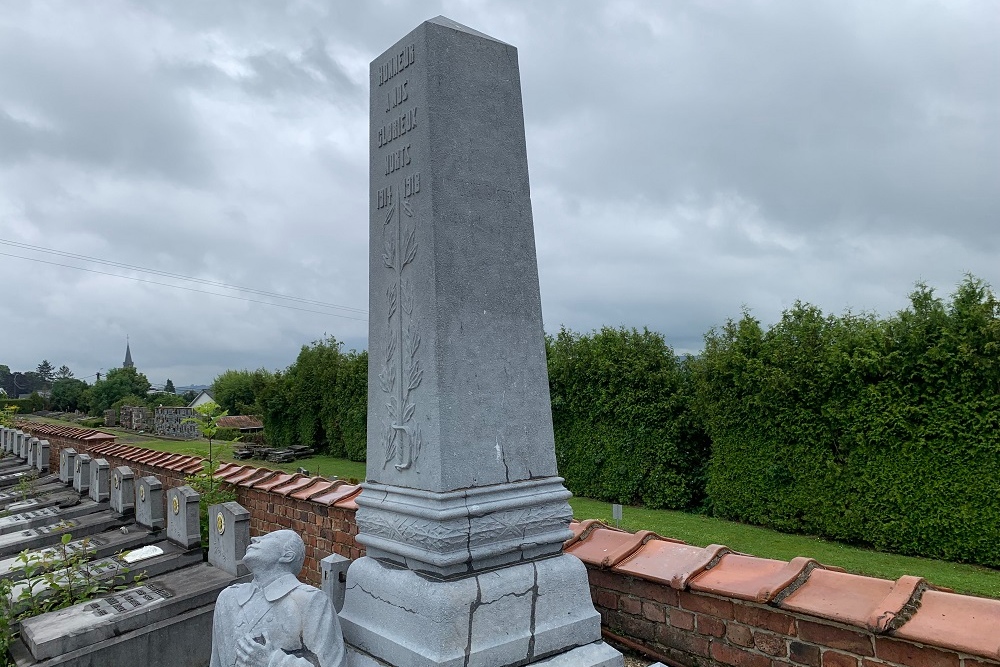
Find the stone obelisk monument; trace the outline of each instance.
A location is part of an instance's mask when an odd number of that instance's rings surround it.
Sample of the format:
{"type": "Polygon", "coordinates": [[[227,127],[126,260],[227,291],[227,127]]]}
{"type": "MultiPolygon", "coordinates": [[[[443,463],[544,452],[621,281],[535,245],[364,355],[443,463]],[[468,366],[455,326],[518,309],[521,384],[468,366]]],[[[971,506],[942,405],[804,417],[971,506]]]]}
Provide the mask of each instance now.
{"type": "Polygon", "coordinates": [[[368,553],[350,566],[341,621],[356,664],[386,664],[399,667],[552,665],[587,667],[622,666],[622,656],[600,641],[600,619],[591,602],[585,568],[577,558],[562,553],[562,544],[569,536],[569,496],[556,469],[528,176],[517,49],[441,16],[420,25],[371,64],[370,209],[370,298],[367,480],[358,502],[358,538],[368,553]]]}

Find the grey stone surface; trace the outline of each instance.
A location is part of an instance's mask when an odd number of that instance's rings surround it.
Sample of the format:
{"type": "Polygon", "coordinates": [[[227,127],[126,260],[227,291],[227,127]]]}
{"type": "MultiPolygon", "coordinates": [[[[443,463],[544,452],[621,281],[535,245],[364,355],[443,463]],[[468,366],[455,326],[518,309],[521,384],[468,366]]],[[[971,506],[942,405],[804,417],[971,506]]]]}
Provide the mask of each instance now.
{"type": "Polygon", "coordinates": [[[21,431],[18,431],[17,440],[17,450],[16,452],[19,458],[26,459],[27,455],[27,444],[30,438],[30,435],[21,431]]]}
{"type": "Polygon", "coordinates": [[[209,527],[209,545],[208,562],[234,576],[245,576],[249,571],[243,562],[243,558],[250,543],[249,525],[250,521],[250,513],[236,502],[229,502],[210,506],[208,511],[209,527]]]}
{"type": "Polygon", "coordinates": [[[41,472],[48,472],[50,465],[50,444],[48,440],[40,440],[38,445],[39,449],[39,453],[36,462],[36,468],[41,472]]]}
{"type": "Polygon", "coordinates": [[[130,468],[122,466],[114,468],[111,475],[111,486],[110,505],[112,510],[120,514],[129,514],[134,513],[136,495],[134,473],[130,468]]]}
{"type": "Polygon", "coordinates": [[[201,545],[200,520],[199,511],[200,495],[189,486],[173,487],[167,491],[167,508],[166,533],[168,539],[186,548],[193,548],[201,545]]]}
{"type": "MultiPolygon", "coordinates": [[[[372,62],[370,70],[370,271],[367,478],[357,504],[358,538],[368,553],[350,566],[342,618],[346,641],[365,654],[399,667],[524,665],[600,643],[600,619],[591,602],[585,567],[572,556],[561,555],[562,544],[570,535],[568,493],[557,475],[532,218],[517,53],[516,48],[440,16],[422,24],[372,62]]],[[[570,664],[622,666],[618,653],[595,649],[597,654],[570,664]]]]}
{"type": "MultiPolygon", "coordinates": [[[[562,654],[531,663],[530,667],[622,667],[623,661],[622,656],[619,652],[603,642],[594,643],[574,648],[562,654]]],[[[390,663],[379,660],[348,645],[346,667],[390,667],[390,663]]],[[[660,663],[655,663],[652,667],[662,667],[660,663]]]]}
{"type": "Polygon", "coordinates": [[[37,447],[40,439],[31,436],[28,440],[26,451],[26,464],[32,467],[36,467],[38,454],[37,447]]]}
{"type": "Polygon", "coordinates": [[[64,534],[69,533],[76,538],[89,536],[115,529],[135,530],[134,525],[130,528],[126,525],[127,521],[121,517],[102,511],[71,518],[64,516],[60,517],[57,523],[48,523],[6,534],[0,535],[0,559],[16,554],[26,549],[30,550],[42,548],[58,543],[64,534]]]}
{"type": "Polygon", "coordinates": [[[471,664],[498,665],[525,664],[571,647],[591,643],[600,639],[600,617],[590,603],[589,585],[583,564],[573,556],[566,555],[503,568],[452,581],[433,581],[407,570],[388,567],[369,557],[356,560],[348,573],[347,598],[340,619],[349,644],[392,665],[420,667],[464,667],[468,650],[477,657],[471,664]]]}
{"type": "Polygon", "coordinates": [[[110,497],[110,465],[107,460],[99,458],[91,461],[90,468],[89,497],[96,502],[102,502],[109,501],[110,497]]]}
{"type": "Polygon", "coordinates": [[[59,524],[60,522],[100,511],[101,507],[88,498],[71,507],[64,507],[52,506],[29,510],[8,516],[0,517],[0,536],[12,533],[19,533],[33,528],[59,524]]]}
{"type": "MultiPolygon", "coordinates": [[[[124,592],[32,618],[22,623],[22,633],[25,644],[35,660],[45,660],[75,651],[85,650],[99,642],[115,637],[211,604],[225,587],[232,583],[233,577],[215,568],[197,565],[150,579],[128,594],[138,605],[126,600],[124,592]]],[[[129,661],[121,663],[89,663],[94,665],[107,664],[161,665],[174,648],[160,645],[164,653],[152,653],[145,647],[135,653],[129,661]]],[[[201,662],[188,663],[187,667],[207,664],[208,650],[203,650],[201,662]]],[[[210,638],[210,624],[200,626],[210,638]]]]}
{"type": "Polygon", "coordinates": [[[135,514],[137,524],[148,528],[160,530],[165,527],[164,507],[162,483],[155,476],[147,476],[139,479],[136,483],[135,514]]]}
{"type": "Polygon", "coordinates": [[[87,454],[78,454],[75,459],[73,478],[73,488],[81,494],[88,494],[90,483],[90,469],[92,458],[87,454]]]}
{"type": "Polygon", "coordinates": [[[330,597],[335,609],[339,613],[343,607],[346,585],[346,576],[351,562],[349,558],[336,554],[332,554],[320,560],[322,583],[322,589],[330,597]]]}
{"type": "Polygon", "coordinates": [[[213,641],[210,667],[228,667],[232,665],[243,665],[247,667],[306,667],[343,667],[345,655],[344,643],[337,616],[329,597],[321,590],[296,580],[305,558],[305,546],[300,536],[292,530],[278,530],[253,538],[245,553],[244,562],[253,575],[253,582],[237,584],[222,591],[217,600],[213,622],[213,641]]]}
{"type": "Polygon", "coordinates": [[[75,465],[77,453],[75,449],[71,448],[63,448],[60,453],[60,458],[59,479],[65,484],[72,485],[74,481],[74,477],[75,465]]]}
{"type": "MultiPolygon", "coordinates": [[[[104,558],[125,550],[130,550],[143,546],[151,541],[150,536],[144,531],[121,532],[114,529],[103,534],[79,537],[68,543],[67,548],[71,551],[79,551],[85,548],[92,558],[104,558]]],[[[23,578],[23,562],[16,556],[0,559],[0,578],[23,578]]],[[[55,547],[47,547],[43,549],[34,549],[29,551],[36,554],[46,553],[53,554],[57,551],[55,547]]]]}

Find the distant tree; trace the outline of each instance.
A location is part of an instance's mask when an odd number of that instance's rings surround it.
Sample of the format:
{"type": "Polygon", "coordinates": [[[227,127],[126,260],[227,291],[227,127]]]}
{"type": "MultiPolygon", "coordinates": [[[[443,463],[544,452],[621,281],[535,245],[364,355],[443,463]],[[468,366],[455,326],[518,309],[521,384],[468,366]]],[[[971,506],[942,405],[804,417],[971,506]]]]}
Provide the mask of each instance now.
{"type": "Polygon", "coordinates": [[[183,407],[187,405],[189,401],[185,401],[183,397],[179,395],[165,392],[162,392],[152,395],[149,402],[152,408],[160,406],[167,407],[183,407]]]}
{"type": "Polygon", "coordinates": [[[50,383],[53,379],[54,368],[50,362],[46,359],[42,359],[44,360],[37,366],[36,371],[43,381],[45,383],[50,383]]]}
{"type": "Polygon", "coordinates": [[[197,393],[193,390],[187,390],[181,395],[187,404],[190,404],[197,397],[197,393]]]}
{"type": "Polygon", "coordinates": [[[13,375],[10,370],[9,366],[0,364],[0,388],[4,389],[7,395],[11,397],[17,397],[17,390],[14,384],[13,375]]]}
{"type": "Polygon", "coordinates": [[[172,380],[168,378],[164,386],[164,391],[172,394],[175,393],[175,388],[172,380]]]}
{"type": "MultiPolygon", "coordinates": [[[[60,411],[74,411],[80,408],[83,400],[84,394],[88,387],[87,382],[73,378],[58,379],[53,383],[50,398],[53,408],[60,411]]],[[[87,407],[84,402],[83,407],[87,407]]]]}
{"type": "Polygon", "coordinates": [[[56,371],[55,376],[55,380],[61,380],[73,378],[74,374],[67,365],[64,364],[56,371]]]}
{"type": "Polygon", "coordinates": [[[90,408],[91,414],[100,415],[107,409],[124,397],[131,395],[139,398],[139,405],[147,405],[147,393],[151,386],[145,375],[137,371],[133,366],[129,368],[114,368],[109,370],[105,379],[94,384],[90,391],[90,408]]]}
{"type": "Polygon", "coordinates": [[[212,385],[212,393],[217,403],[231,414],[260,414],[261,410],[259,399],[270,385],[274,383],[274,374],[264,369],[259,369],[254,371],[244,370],[227,370],[216,378],[212,385]]]}

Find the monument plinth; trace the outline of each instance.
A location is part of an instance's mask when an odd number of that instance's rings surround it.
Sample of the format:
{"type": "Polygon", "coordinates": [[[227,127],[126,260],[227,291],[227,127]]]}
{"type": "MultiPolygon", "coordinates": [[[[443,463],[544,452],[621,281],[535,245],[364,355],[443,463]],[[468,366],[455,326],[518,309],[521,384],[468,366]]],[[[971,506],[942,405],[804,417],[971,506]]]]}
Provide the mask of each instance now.
{"type": "Polygon", "coordinates": [[[516,48],[440,16],[424,23],[371,63],[369,387],[367,479],[357,503],[358,539],[368,554],[350,567],[342,622],[346,640],[356,648],[392,666],[527,665],[561,654],[579,667],[622,665],[621,655],[600,642],[600,619],[591,602],[585,568],[576,558],[562,554],[562,543],[571,536],[569,494],[557,476],[531,209],[517,53],[516,48]]]}

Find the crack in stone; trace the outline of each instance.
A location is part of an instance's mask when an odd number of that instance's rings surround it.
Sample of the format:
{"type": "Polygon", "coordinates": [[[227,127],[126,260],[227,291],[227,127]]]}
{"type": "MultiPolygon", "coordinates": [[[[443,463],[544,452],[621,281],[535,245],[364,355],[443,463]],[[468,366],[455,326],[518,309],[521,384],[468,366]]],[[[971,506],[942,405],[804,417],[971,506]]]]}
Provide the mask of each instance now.
{"type": "Polygon", "coordinates": [[[538,598],[538,578],[537,563],[532,562],[534,576],[532,588],[528,590],[532,593],[531,613],[530,618],[530,633],[527,654],[527,661],[532,661],[534,657],[535,645],[536,619],[536,614],[538,598]]]}
{"type": "Polygon", "coordinates": [[[366,589],[359,583],[355,583],[347,589],[349,590],[356,587],[375,600],[376,600],[389,605],[400,609],[408,613],[417,615],[417,611],[392,602],[389,600],[382,598],[370,591],[366,589]]]}
{"type": "Polygon", "coordinates": [[[476,577],[477,591],[477,595],[476,599],[470,606],[468,621],[468,634],[467,645],[465,651],[465,657],[464,666],[469,667],[472,652],[473,630],[473,624],[475,613],[482,604],[482,590],[478,577],[476,577]]]}

